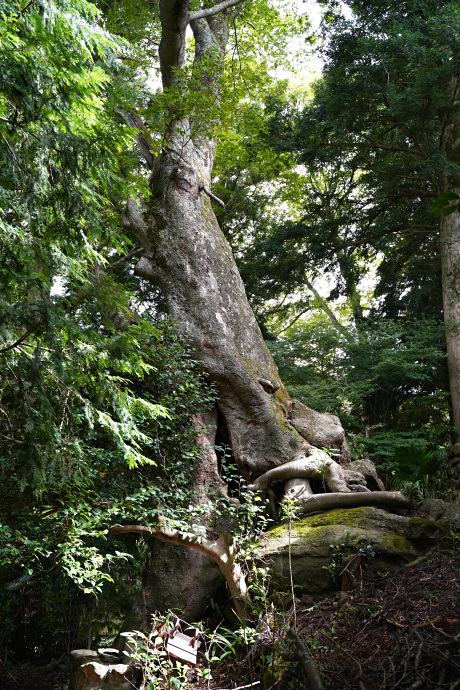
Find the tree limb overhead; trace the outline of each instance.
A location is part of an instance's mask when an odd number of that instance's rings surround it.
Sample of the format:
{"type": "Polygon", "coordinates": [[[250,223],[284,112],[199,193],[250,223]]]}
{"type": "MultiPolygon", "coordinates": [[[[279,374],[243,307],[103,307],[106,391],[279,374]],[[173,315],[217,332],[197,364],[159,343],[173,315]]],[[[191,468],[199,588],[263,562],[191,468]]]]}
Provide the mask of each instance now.
{"type": "Polygon", "coordinates": [[[192,21],[208,17],[214,16],[220,12],[240,4],[245,0],[224,0],[213,7],[194,11],[190,13],[190,21],[192,21]]]}

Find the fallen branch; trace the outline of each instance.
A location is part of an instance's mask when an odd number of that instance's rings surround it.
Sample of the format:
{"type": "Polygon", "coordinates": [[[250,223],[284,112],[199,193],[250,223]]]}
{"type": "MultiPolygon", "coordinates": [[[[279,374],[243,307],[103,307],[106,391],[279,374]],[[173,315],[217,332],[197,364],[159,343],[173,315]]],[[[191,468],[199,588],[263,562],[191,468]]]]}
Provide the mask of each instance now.
{"type": "Polygon", "coordinates": [[[317,631],[322,635],[329,641],[335,645],[335,647],[351,659],[358,667],[358,673],[356,678],[359,678],[363,675],[361,663],[351,654],[347,650],[340,646],[334,638],[326,633],[322,630],[317,631]]]}
{"type": "Polygon", "coordinates": [[[245,688],[252,688],[256,685],[260,685],[260,680],[257,680],[253,683],[249,683],[249,685],[240,685],[236,688],[220,688],[217,690],[245,690],[245,688]]]}
{"type": "Polygon", "coordinates": [[[301,666],[303,670],[307,680],[309,690],[324,690],[324,687],[320,677],[319,672],[313,659],[298,635],[293,628],[289,628],[288,635],[290,637],[296,642],[299,660],[301,666]]]}
{"type": "MultiPolygon", "coordinates": [[[[446,638],[452,642],[456,642],[454,643],[460,644],[460,634],[456,636],[449,635],[449,634],[434,625],[434,623],[439,621],[435,620],[429,622],[432,628],[446,638]]],[[[444,643],[447,644],[449,643],[444,643]]]]}
{"type": "Polygon", "coordinates": [[[432,620],[423,622],[415,625],[405,624],[401,624],[396,621],[389,619],[385,619],[387,623],[399,628],[400,629],[420,629],[432,626],[434,627],[434,624],[441,622],[444,619],[440,616],[432,620]]]}

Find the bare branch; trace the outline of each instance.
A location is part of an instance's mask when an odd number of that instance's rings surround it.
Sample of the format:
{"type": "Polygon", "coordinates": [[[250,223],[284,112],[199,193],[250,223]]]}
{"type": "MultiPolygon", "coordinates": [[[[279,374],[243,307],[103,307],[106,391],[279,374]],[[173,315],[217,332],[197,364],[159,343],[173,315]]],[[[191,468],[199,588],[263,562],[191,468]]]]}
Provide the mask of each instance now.
{"type": "Polygon", "coordinates": [[[0,353],[3,353],[11,350],[19,346],[28,336],[32,334],[35,329],[29,329],[26,333],[21,336],[20,338],[10,345],[0,349],[0,353]]]}
{"type": "Polygon", "coordinates": [[[225,203],[219,198],[215,195],[203,184],[201,184],[200,187],[200,191],[203,191],[207,196],[218,204],[223,208],[225,208],[225,203]]]}
{"type": "Polygon", "coordinates": [[[34,4],[35,0],[30,0],[27,4],[21,11],[17,16],[20,17],[22,17],[30,7],[34,4]]]}
{"type": "Polygon", "coordinates": [[[144,251],[142,247],[138,247],[133,249],[125,255],[120,258],[112,263],[109,264],[109,267],[112,268],[127,260],[133,256],[143,251],[144,251]]]}
{"type": "Polygon", "coordinates": [[[337,318],[327,303],[327,301],[320,295],[316,289],[309,280],[305,278],[305,282],[307,286],[319,300],[323,309],[331,321],[334,327],[338,330],[348,339],[352,338],[350,333],[337,318]]]}
{"type": "Polygon", "coordinates": [[[278,336],[290,329],[297,321],[299,319],[306,313],[310,310],[311,310],[311,306],[309,304],[306,308],[301,311],[289,322],[287,326],[282,329],[278,332],[278,336]]]}
{"type": "Polygon", "coordinates": [[[153,168],[155,158],[152,152],[153,144],[149,131],[139,116],[134,112],[122,110],[120,112],[129,126],[134,129],[138,130],[135,136],[137,142],[141,153],[151,171],[153,168]]]}
{"type": "Polygon", "coordinates": [[[223,1],[214,6],[210,8],[198,10],[190,13],[190,21],[192,21],[208,17],[213,16],[225,10],[240,4],[246,0],[223,0],[223,1]]]}
{"type": "Polygon", "coordinates": [[[23,174],[26,174],[26,171],[21,164],[16,155],[13,149],[10,145],[8,141],[3,134],[3,133],[0,132],[0,134],[11,154],[14,161],[16,162],[23,174]]]}
{"type": "Polygon", "coordinates": [[[12,442],[16,444],[25,445],[25,442],[20,440],[15,439],[12,437],[11,437],[1,434],[0,437],[8,441],[12,442]]]}

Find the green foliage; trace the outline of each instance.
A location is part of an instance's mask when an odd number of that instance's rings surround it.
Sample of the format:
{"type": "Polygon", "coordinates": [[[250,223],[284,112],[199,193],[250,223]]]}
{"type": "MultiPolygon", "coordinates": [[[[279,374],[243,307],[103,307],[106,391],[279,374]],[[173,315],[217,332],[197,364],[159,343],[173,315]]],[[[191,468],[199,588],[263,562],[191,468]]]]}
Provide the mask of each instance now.
{"type": "Polygon", "coordinates": [[[432,213],[436,216],[445,215],[449,215],[455,212],[458,212],[460,205],[458,202],[460,200],[460,196],[453,192],[446,192],[437,198],[433,208],[432,213]]]}
{"type": "Polygon", "coordinates": [[[439,492],[446,476],[447,464],[447,455],[445,449],[432,449],[424,439],[416,439],[399,446],[396,450],[390,463],[390,469],[393,475],[395,486],[409,495],[419,498],[433,497],[439,492]]]}
{"type": "Polygon", "coordinates": [[[128,641],[131,651],[130,656],[134,661],[136,665],[141,666],[143,674],[142,685],[148,690],[156,690],[161,687],[167,690],[186,688],[188,666],[170,658],[166,650],[167,633],[164,628],[174,630],[177,620],[171,615],[167,615],[163,620],[153,617],[153,627],[151,632],[148,636],[141,632],[137,632],[128,641]]]}
{"type": "MultiPolygon", "coordinates": [[[[128,376],[134,400],[159,399],[168,406],[168,416],[151,416],[141,405],[143,441],[140,450],[148,462],[129,468],[124,453],[117,447],[107,426],[95,422],[92,430],[83,424],[84,439],[80,438],[80,456],[64,477],[50,474],[50,481],[41,486],[38,494],[34,485],[18,486],[21,463],[12,454],[8,466],[3,466],[0,502],[2,525],[0,529],[2,586],[17,582],[9,596],[0,605],[16,611],[21,608],[23,598],[47,591],[47,584],[73,582],[69,587],[80,606],[91,607],[87,600],[90,593],[96,593],[100,602],[99,617],[107,616],[114,593],[126,603],[126,588],[118,575],[124,571],[123,562],[129,559],[129,581],[142,570],[144,542],[138,539],[107,540],[106,529],[116,523],[156,524],[159,515],[172,526],[191,530],[200,519],[200,510],[194,511],[191,505],[190,485],[198,450],[193,444],[196,434],[192,421],[192,413],[209,405],[215,395],[203,383],[187,348],[176,336],[172,327],[166,323],[160,328],[152,329],[142,351],[150,353],[148,377],[128,376]],[[11,503],[12,492],[17,498],[11,503]]],[[[42,621],[46,629],[46,615],[42,621]]]]}
{"type": "Polygon", "coordinates": [[[236,162],[220,170],[216,184],[228,207],[219,213],[225,232],[231,241],[254,308],[291,394],[315,409],[338,413],[351,436],[354,453],[369,452],[380,463],[390,459],[402,440],[420,436],[435,444],[447,442],[449,431],[446,361],[443,354],[442,309],[437,216],[456,207],[454,192],[441,194],[445,173],[453,184],[459,173],[455,165],[445,160],[440,146],[443,123],[451,116],[456,74],[456,54],[460,25],[457,3],[404,2],[404,13],[385,0],[371,3],[349,3],[354,13],[343,17],[338,3],[325,3],[321,54],[327,63],[323,76],[313,85],[311,98],[299,102],[286,85],[269,89],[253,121],[256,125],[236,147],[236,162]],[[327,318],[316,317],[317,309],[331,307],[344,327],[343,331],[332,328],[327,318]],[[323,304],[313,297],[310,284],[317,277],[328,291],[323,304]],[[269,187],[272,173],[280,181],[275,191],[269,187]]]}
{"type": "Polygon", "coordinates": [[[189,637],[196,637],[198,642],[199,663],[194,669],[200,683],[210,682],[212,678],[210,665],[222,661],[228,654],[237,655],[237,648],[241,644],[242,636],[241,631],[235,631],[220,625],[215,631],[209,631],[200,623],[193,627],[182,621],[174,614],[168,612],[165,616],[159,617],[155,615],[152,618],[152,629],[149,635],[137,631],[128,641],[132,651],[129,656],[143,669],[143,682],[148,690],[155,690],[160,687],[169,690],[189,687],[188,672],[190,667],[176,659],[171,658],[166,651],[168,632],[181,627],[189,637]]]}
{"type": "Polygon", "coordinates": [[[126,520],[143,524],[156,524],[159,513],[173,526],[190,527],[199,519],[190,510],[190,481],[197,455],[192,413],[210,406],[215,395],[198,373],[189,349],[167,321],[152,323],[152,295],[141,297],[129,263],[133,242],[119,231],[119,214],[127,197],[146,193],[146,179],[133,152],[134,132],[126,126],[122,113],[127,101],[133,106],[145,99],[139,70],[127,88],[122,84],[134,75],[118,57],[132,51],[125,38],[108,33],[102,13],[89,2],[30,2],[23,11],[15,2],[3,2],[0,18],[0,64],[4,78],[0,90],[0,397],[0,611],[5,624],[0,643],[2,650],[9,646],[20,656],[45,652],[54,627],[63,630],[54,641],[71,645],[81,632],[77,614],[99,606],[99,619],[109,618],[110,595],[126,605],[127,581],[132,588],[144,561],[144,543],[139,539],[107,540],[107,527],[126,520]],[[25,610],[29,611],[27,625],[20,623],[25,610]],[[98,604],[91,603],[90,593],[98,593],[98,604]]]}
{"type": "MultiPolygon", "coordinates": [[[[336,2],[328,3],[324,22],[322,55],[326,62],[323,77],[315,82],[313,98],[300,114],[281,99],[275,109],[269,142],[281,151],[298,151],[298,161],[306,167],[304,216],[279,226],[270,240],[281,245],[284,260],[269,266],[272,272],[284,271],[278,280],[278,292],[283,295],[283,276],[289,276],[290,284],[302,288],[305,271],[313,276],[325,271],[336,283],[332,296],[345,295],[353,304],[360,279],[368,273],[369,262],[379,260],[375,312],[396,318],[420,313],[437,318],[442,309],[441,298],[438,243],[439,222],[432,215],[433,203],[445,212],[450,192],[444,188],[444,175],[449,175],[449,184],[455,186],[460,174],[458,166],[446,160],[441,145],[443,128],[452,111],[457,80],[456,56],[460,31],[458,4],[454,2],[404,2],[404,9],[397,10],[392,2],[377,0],[371,3],[348,3],[354,12],[345,18],[336,2]]],[[[259,256],[268,243],[262,241],[259,256]]]]}
{"type": "Polygon", "coordinates": [[[389,319],[368,321],[344,333],[334,328],[325,315],[320,314],[301,321],[278,340],[269,342],[283,378],[293,396],[320,411],[329,411],[339,415],[348,429],[365,437],[371,429],[373,433],[390,428],[397,432],[434,433],[445,425],[447,412],[445,398],[439,392],[440,378],[439,367],[443,363],[442,332],[438,325],[430,321],[400,324],[389,319]]]}
{"type": "Polygon", "coordinates": [[[331,557],[331,561],[328,565],[323,567],[330,575],[335,584],[339,586],[342,576],[345,574],[353,578],[358,567],[362,577],[362,569],[368,566],[370,562],[376,555],[371,543],[369,543],[364,540],[352,540],[348,532],[345,543],[340,544],[330,545],[331,557]]]}

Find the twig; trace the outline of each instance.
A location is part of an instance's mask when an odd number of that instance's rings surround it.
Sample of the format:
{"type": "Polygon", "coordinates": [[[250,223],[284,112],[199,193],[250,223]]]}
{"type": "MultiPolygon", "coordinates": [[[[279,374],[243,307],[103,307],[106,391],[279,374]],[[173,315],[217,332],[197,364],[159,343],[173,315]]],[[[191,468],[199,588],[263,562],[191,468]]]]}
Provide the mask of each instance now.
{"type": "Polygon", "coordinates": [[[253,688],[255,684],[256,685],[260,685],[260,680],[256,680],[255,683],[249,683],[249,685],[240,685],[236,688],[218,688],[218,690],[244,690],[244,688],[253,688]]]}
{"type": "Polygon", "coordinates": [[[329,318],[333,326],[340,332],[349,340],[352,339],[352,336],[348,329],[339,321],[332,310],[329,306],[325,298],[321,296],[311,282],[306,278],[304,278],[305,284],[319,301],[323,310],[329,318]]]}
{"type": "Polygon", "coordinates": [[[420,629],[432,626],[434,627],[434,624],[442,621],[443,617],[440,616],[430,621],[426,621],[415,625],[401,624],[397,622],[390,619],[385,619],[387,623],[395,626],[401,629],[410,629],[408,628],[416,629],[420,629]]]}
{"type": "Polygon", "coordinates": [[[139,247],[133,249],[124,256],[109,265],[110,269],[125,261],[133,256],[137,253],[143,251],[143,248],[139,247]]]}
{"type": "Polygon", "coordinates": [[[12,156],[14,161],[15,161],[24,175],[26,172],[19,161],[13,149],[3,134],[3,133],[0,132],[0,134],[2,138],[7,146],[12,156]]]}
{"type": "Polygon", "coordinates": [[[23,16],[25,12],[29,9],[30,6],[34,4],[35,0],[30,0],[27,4],[19,14],[18,17],[19,17],[23,16]]]}
{"type": "Polygon", "coordinates": [[[435,622],[437,622],[436,619],[434,621],[430,621],[430,624],[433,628],[435,630],[448,639],[453,642],[460,643],[460,634],[456,636],[454,636],[450,635],[434,625],[435,622]]]}
{"type": "Polygon", "coordinates": [[[283,674],[270,686],[266,689],[269,690],[274,690],[286,680],[286,675],[288,674],[283,674]]]}
{"type": "MultiPolygon", "coordinates": [[[[342,648],[341,651],[345,654],[353,661],[357,664],[358,668],[358,672],[357,676],[358,678],[362,676],[362,667],[360,663],[353,655],[349,653],[346,649],[342,648]]],[[[323,630],[317,631],[330,641],[338,648],[340,648],[336,640],[324,632],[323,630]]]]}
{"type": "Polygon", "coordinates": [[[298,314],[295,317],[288,325],[279,331],[278,332],[278,336],[290,329],[295,323],[298,319],[302,317],[304,314],[310,310],[310,306],[307,307],[307,308],[303,310],[298,314]]]}
{"type": "Polygon", "coordinates": [[[6,440],[17,444],[24,445],[25,445],[25,442],[20,440],[15,439],[11,437],[1,434],[0,437],[6,440]]]}
{"type": "MultiPolygon", "coordinates": [[[[424,641],[422,637],[416,656],[414,664],[415,669],[418,669],[420,662],[423,647],[424,641]]],[[[421,637],[420,634],[419,637],[421,637]]]]}

